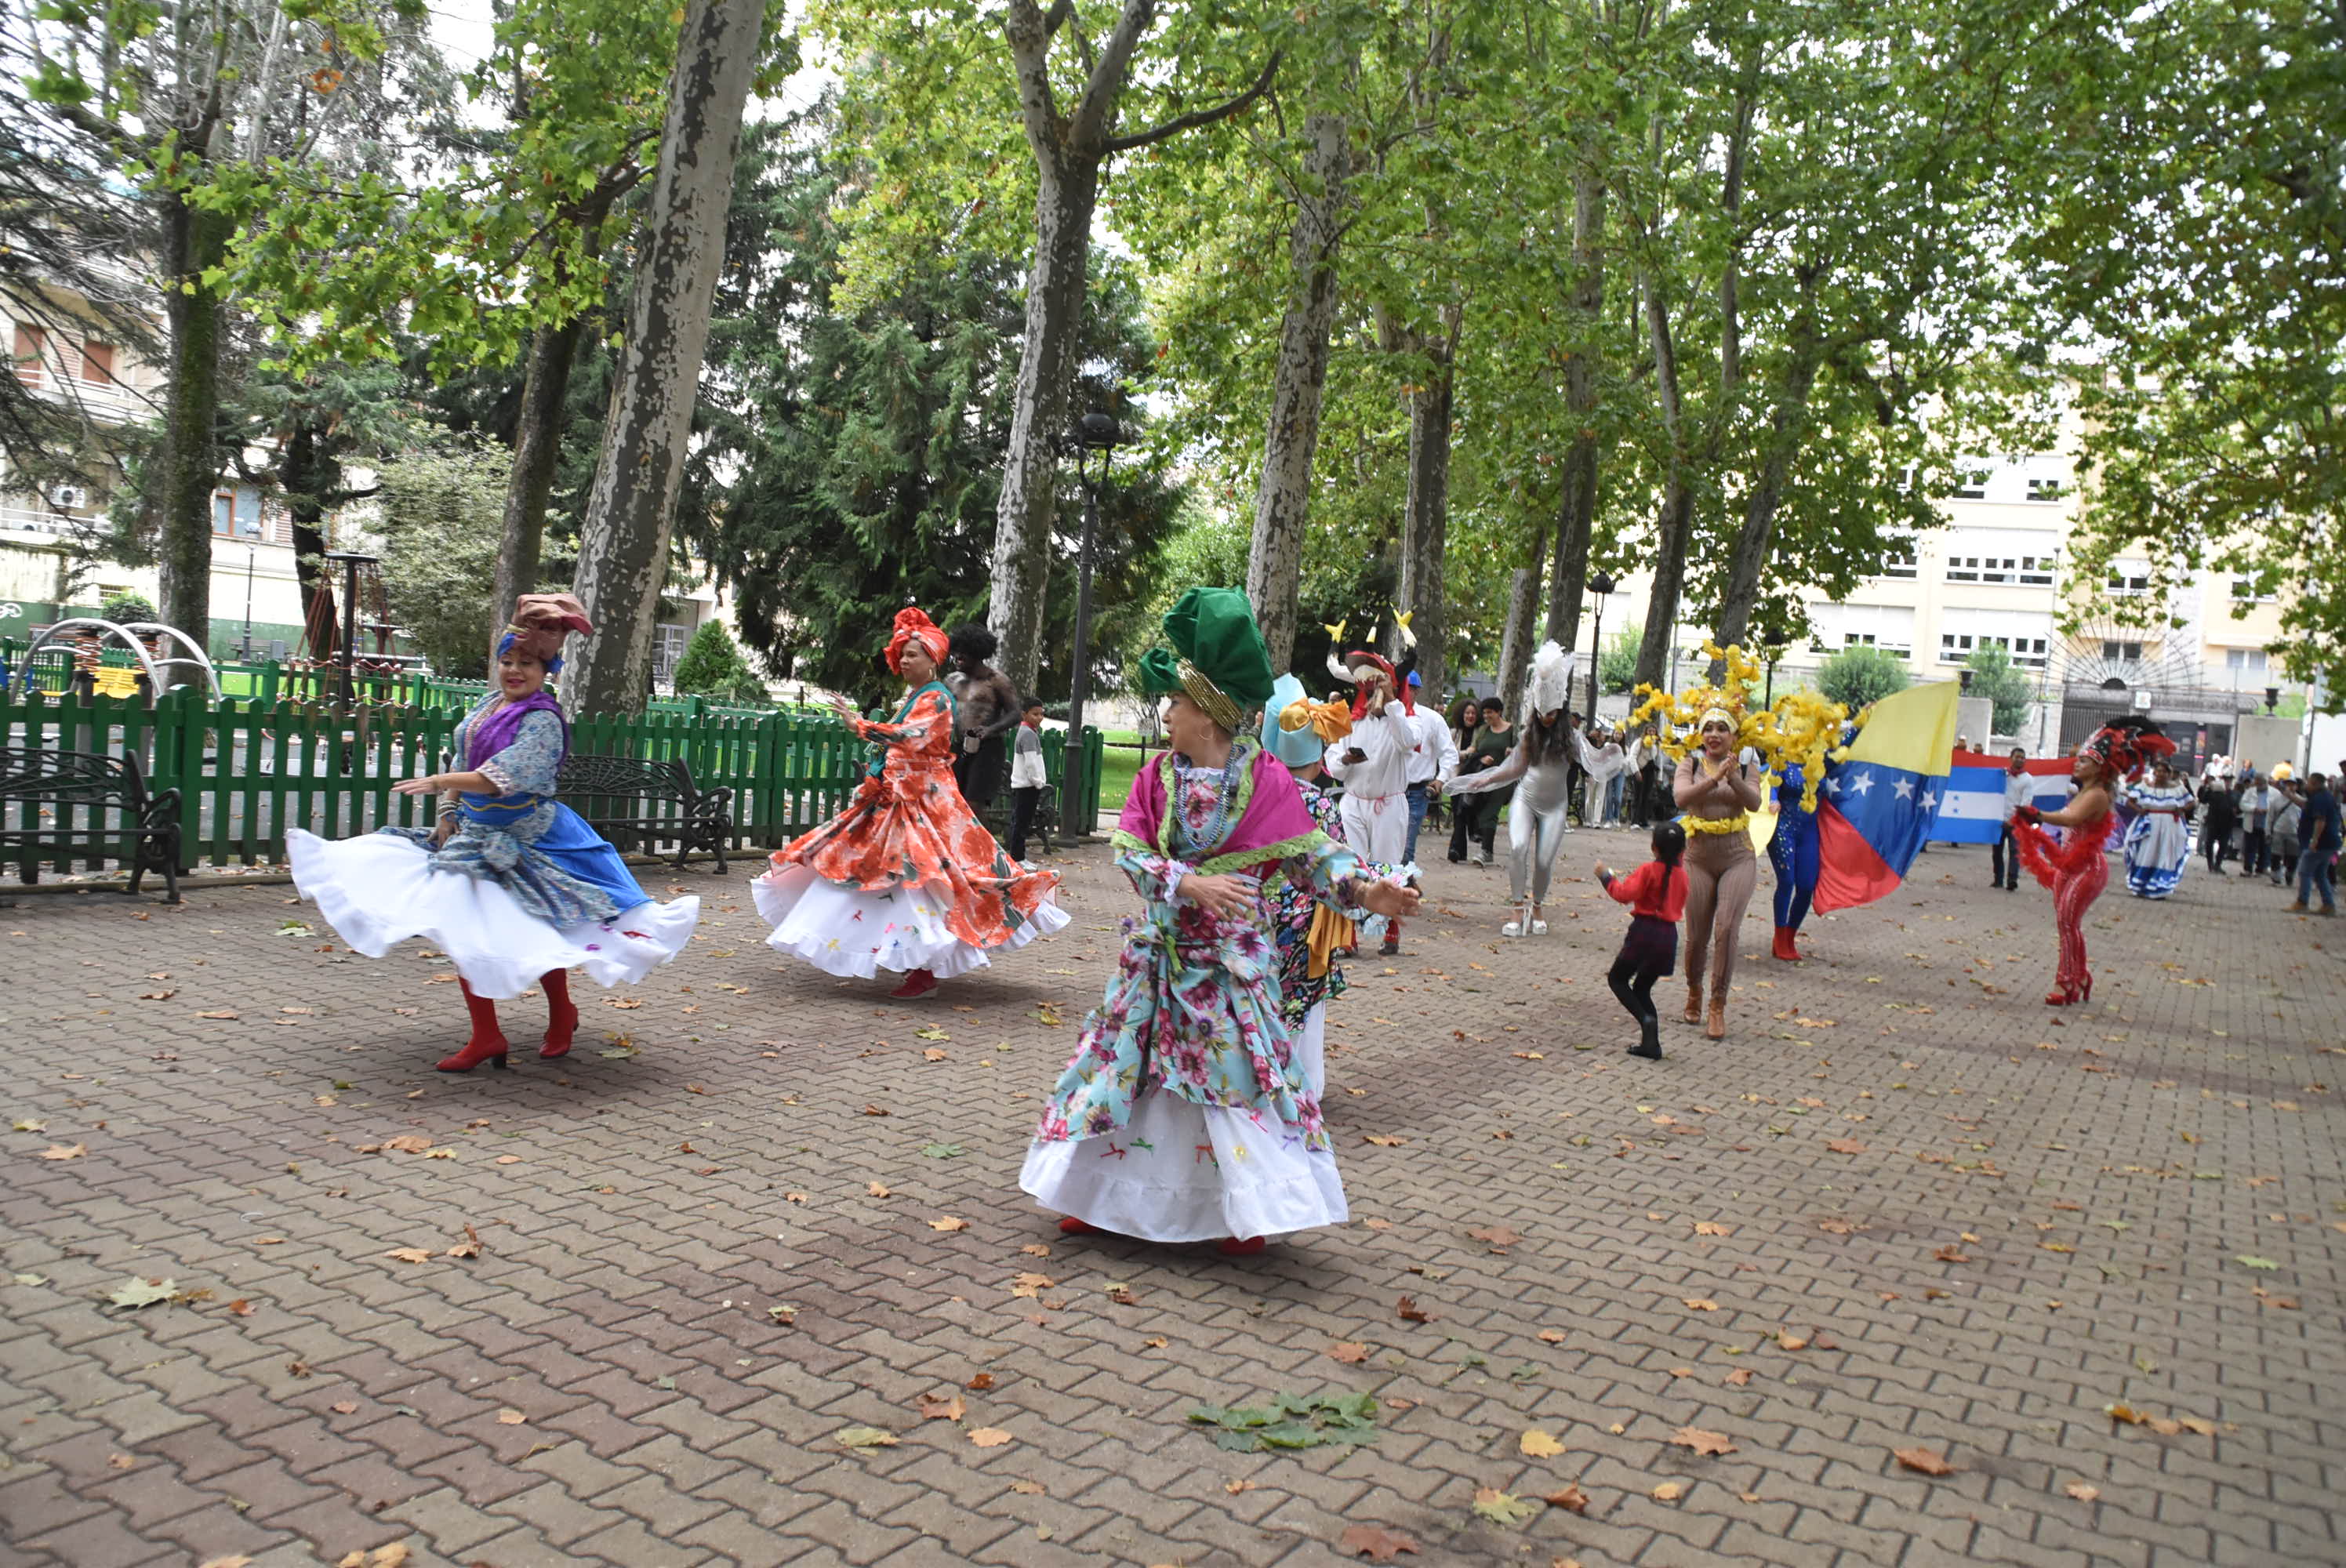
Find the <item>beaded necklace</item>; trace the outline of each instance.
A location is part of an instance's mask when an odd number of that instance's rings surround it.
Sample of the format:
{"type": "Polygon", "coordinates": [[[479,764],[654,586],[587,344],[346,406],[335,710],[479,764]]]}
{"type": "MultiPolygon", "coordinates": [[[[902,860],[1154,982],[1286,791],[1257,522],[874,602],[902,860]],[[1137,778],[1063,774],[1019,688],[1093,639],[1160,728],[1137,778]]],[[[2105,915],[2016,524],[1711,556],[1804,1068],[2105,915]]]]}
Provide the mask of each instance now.
{"type": "Polygon", "coordinates": [[[1183,758],[1176,772],[1182,798],[1174,802],[1175,836],[1181,859],[1192,859],[1224,843],[1234,825],[1232,808],[1237,799],[1239,770],[1249,759],[1245,747],[1233,744],[1229,759],[1223,768],[1214,804],[1204,828],[1192,830],[1186,812],[1187,774],[1206,772],[1183,758]]]}

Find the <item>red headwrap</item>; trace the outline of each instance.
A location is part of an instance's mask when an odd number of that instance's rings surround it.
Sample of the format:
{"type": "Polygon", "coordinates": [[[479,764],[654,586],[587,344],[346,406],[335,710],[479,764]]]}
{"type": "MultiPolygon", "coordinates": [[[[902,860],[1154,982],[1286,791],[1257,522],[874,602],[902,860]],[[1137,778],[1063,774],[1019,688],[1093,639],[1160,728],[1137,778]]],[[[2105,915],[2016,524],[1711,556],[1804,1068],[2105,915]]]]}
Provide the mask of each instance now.
{"type": "Polygon", "coordinates": [[[579,600],[568,594],[527,594],[517,599],[505,638],[501,640],[499,652],[515,651],[546,664],[558,657],[569,632],[589,636],[595,630],[579,600]]]}
{"type": "Polygon", "coordinates": [[[892,672],[902,675],[902,654],[908,644],[917,642],[927,651],[934,663],[942,664],[947,653],[948,638],[919,607],[907,607],[899,611],[894,618],[893,631],[886,650],[886,662],[892,672]]]}
{"type": "MultiPolygon", "coordinates": [[[[1389,689],[1399,698],[1406,714],[1414,716],[1414,701],[1411,690],[1402,683],[1393,665],[1382,656],[1363,650],[1354,650],[1346,654],[1344,662],[1348,667],[1364,663],[1372,667],[1385,677],[1389,689]]],[[[1356,722],[1367,715],[1367,697],[1365,689],[1356,686],[1356,695],[1351,710],[1356,722]]]]}

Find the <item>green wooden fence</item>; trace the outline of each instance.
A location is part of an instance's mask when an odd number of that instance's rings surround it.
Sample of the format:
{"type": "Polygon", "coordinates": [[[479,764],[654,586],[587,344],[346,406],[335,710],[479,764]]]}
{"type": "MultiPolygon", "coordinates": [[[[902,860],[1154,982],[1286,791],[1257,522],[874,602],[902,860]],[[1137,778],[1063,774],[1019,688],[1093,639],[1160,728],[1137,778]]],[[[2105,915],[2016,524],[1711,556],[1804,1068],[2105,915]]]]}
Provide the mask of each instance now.
{"type": "MultiPolygon", "coordinates": [[[[186,866],[280,863],[289,828],[335,838],[386,826],[428,826],[433,803],[393,792],[395,781],[451,768],[450,745],[465,709],[454,704],[361,704],[347,709],[330,703],[206,697],[183,687],[154,702],[22,691],[0,701],[0,744],[136,756],[152,789],[181,791],[186,866]]],[[[771,850],[838,812],[862,776],[871,750],[826,713],[656,711],[638,716],[589,716],[574,721],[573,746],[580,753],[682,761],[702,788],[732,788],[736,848],[771,850]]],[[[1096,799],[1105,749],[1098,730],[1087,728],[1076,750],[1079,799],[1096,799]]],[[[100,863],[29,849],[12,854],[19,869],[97,870],[100,863]]],[[[1066,760],[1065,734],[1046,732],[1044,758],[1055,790],[1066,760]]],[[[19,805],[27,826],[36,807],[19,805]]]]}

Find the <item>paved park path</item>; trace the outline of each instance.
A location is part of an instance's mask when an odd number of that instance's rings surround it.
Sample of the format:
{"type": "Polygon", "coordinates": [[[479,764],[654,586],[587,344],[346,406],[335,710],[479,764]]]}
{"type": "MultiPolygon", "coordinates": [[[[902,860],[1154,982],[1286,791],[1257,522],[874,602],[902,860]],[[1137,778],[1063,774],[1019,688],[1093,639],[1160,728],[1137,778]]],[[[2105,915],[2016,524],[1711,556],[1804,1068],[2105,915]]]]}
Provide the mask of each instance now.
{"type": "Polygon", "coordinates": [[[1502,943],[1504,874],[1441,867],[1404,958],[1361,963],[1331,1031],[1331,1110],[1354,1220],[1250,1258],[1061,1236],[1015,1189],[1029,1125],[1111,968],[1130,896],[1098,847],[1066,856],[1068,931],[913,1007],[775,959],[739,879],[651,872],[707,901],[691,953],[631,993],[580,993],[589,1023],[571,1060],[444,1078],[430,1064],[462,1040],[455,976],[420,950],[355,958],[282,887],[194,891],[179,909],[110,896],[27,897],[0,913],[0,1027],[7,1069],[0,1145],[0,1564],[1333,1564],[1367,1547],[1405,1564],[2300,1564],[2346,1562],[2346,923],[2289,916],[2266,883],[2190,877],[2165,906],[2106,895],[2088,932],[2100,981],[2092,1009],[2048,1013],[2049,898],[1989,890],[1983,852],[1933,852],[1901,895],[1812,925],[1810,964],[1770,962],[1762,887],[1726,1043],[1671,1023],[1661,1064],[1637,1063],[1601,977],[1624,922],[1585,875],[1596,850],[1634,865],[1641,837],[1580,833],[1548,939],[1502,943]],[[1188,1412],[1332,1390],[1376,1397],[1373,1444],[1229,1452],[1188,1412]]]}

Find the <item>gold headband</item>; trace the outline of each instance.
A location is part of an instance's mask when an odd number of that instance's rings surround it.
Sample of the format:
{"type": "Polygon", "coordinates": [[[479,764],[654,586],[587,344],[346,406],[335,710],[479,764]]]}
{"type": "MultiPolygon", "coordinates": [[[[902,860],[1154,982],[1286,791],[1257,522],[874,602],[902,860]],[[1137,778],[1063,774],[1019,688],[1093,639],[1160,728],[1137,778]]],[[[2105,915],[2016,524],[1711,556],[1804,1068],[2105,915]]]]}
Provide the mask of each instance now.
{"type": "Polygon", "coordinates": [[[1179,660],[1178,669],[1184,691],[1215,723],[1234,734],[1242,727],[1243,715],[1238,705],[1188,659],[1179,660]]]}
{"type": "Polygon", "coordinates": [[[1713,707],[1702,711],[1697,726],[1698,730],[1706,728],[1714,720],[1726,724],[1731,730],[1739,728],[1733,714],[1724,708],[1713,707]]]}

